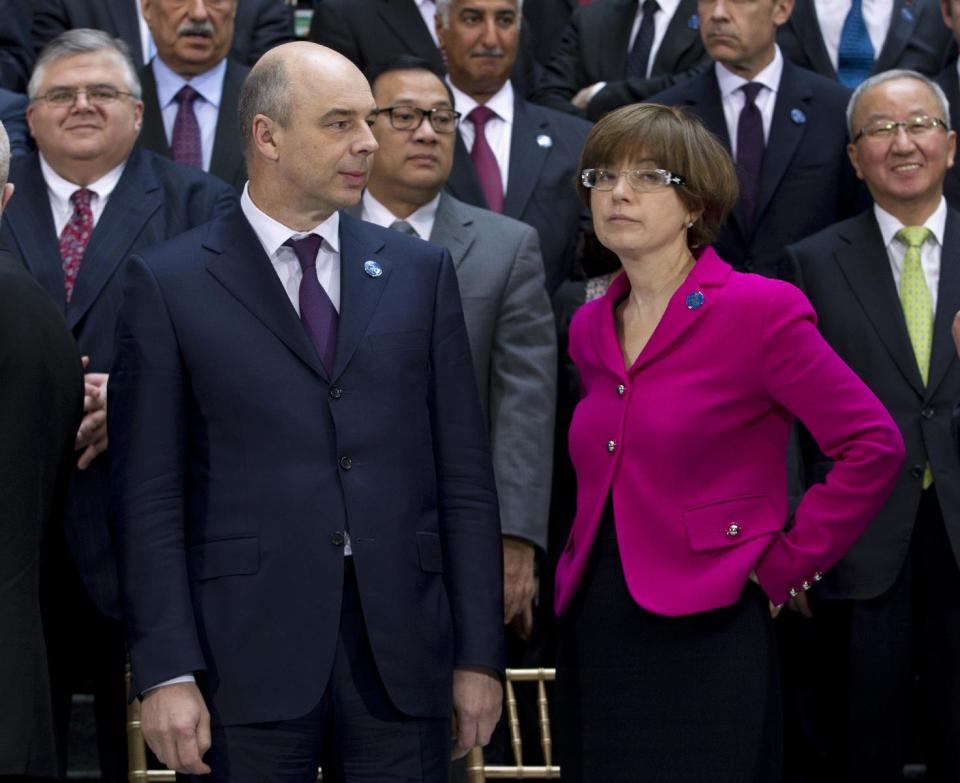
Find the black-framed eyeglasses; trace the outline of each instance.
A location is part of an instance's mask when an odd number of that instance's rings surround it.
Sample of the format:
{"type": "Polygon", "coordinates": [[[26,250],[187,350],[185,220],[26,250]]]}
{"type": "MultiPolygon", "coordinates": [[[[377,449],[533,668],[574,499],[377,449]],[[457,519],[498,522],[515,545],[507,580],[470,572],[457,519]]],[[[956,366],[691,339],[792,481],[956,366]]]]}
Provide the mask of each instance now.
{"type": "Polygon", "coordinates": [[[425,118],[429,119],[430,124],[434,131],[441,134],[450,134],[455,132],[462,114],[452,109],[446,108],[435,108],[427,110],[412,106],[394,106],[375,109],[374,115],[388,114],[391,126],[397,130],[415,130],[419,128],[425,118]]]}
{"type": "Polygon", "coordinates": [[[586,188],[601,191],[610,191],[614,189],[617,181],[621,175],[625,176],[629,185],[637,192],[646,193],[654,192],[669,186],[682,186],[686,183],[683,177],[670,171],[662,169],[647,168],[632,170],[618,171],[596,168],[591,168],[581,171],[581,182],[586,188]]]}
{"type": "Polygon", "coordinates": [[[939,127],[947,131],[949,127],[946,121],[942,119],[925,115],[920,115],[901,121],[885,120],[881,119],[868,123],[854,136],[853,141],[857,142],[861,137],[866,136],[873,139],[884,140],[891,140],[896,136],[900,128],[904,129],[909,136],[916,137],[924,137],[939,127]]]}
{"type": "Polygon", "coordinates": [[[122,97],[135,97],[132,93],[120,90],[110,85],[90,85],[85,88],[67,87],[56,87],[52,88],[42,95],[37,96],[35,100],[44,100],[51,105],[57,107],[66,107],[74,105],[78,97],[81,93],[85,95],[88,102],[94,105],[101,106],[113,103],[122,97]]]}

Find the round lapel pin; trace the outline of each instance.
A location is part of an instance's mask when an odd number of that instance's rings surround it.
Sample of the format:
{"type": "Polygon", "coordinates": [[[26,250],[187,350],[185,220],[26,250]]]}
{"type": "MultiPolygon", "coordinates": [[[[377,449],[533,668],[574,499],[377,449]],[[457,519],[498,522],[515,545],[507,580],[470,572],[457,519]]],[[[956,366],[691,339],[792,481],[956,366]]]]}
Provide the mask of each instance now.
{"type": "Polygon", "coordinates": [[[689,18],[687,23],[689,28],[693,30],[698,30],[700,26],[700,17],[696,14],[692,14],[689,18]]]}
{"type": "Polygon", "coordinates": [[[536,141],[539,147],[545,149],[550,149],[553,145],[553,141],[550,136],[545,134],[537,135],[536,141]]]}
{"type": "Polygon", "coordinates": [[[366,260],[363,267],[365,273],[372,278],[378,278],[383,275],[383,270],[380,264],[374,260],[366,260]]]}
{"type": "Polygon", "coordinates": [[[909,6],[905,6],[901,9],[900,13],[903,19],[908,22],[912,22],[914,18],[914,15],[912,10],[909,6]]]}
{"type": "Polygon", "coordinates": [[[793,123],[797,125],[802,125],[806,123],[806,116],[802,110],[795,108],[790,111],[790,117],[793,123]]]}
{"type": "Polygon", "coordinates": [[[687,295],[685,302],[687,309],[694,310],[700,308],[704,302],[704,296],[701,291],[698,290],[687,295]]]}

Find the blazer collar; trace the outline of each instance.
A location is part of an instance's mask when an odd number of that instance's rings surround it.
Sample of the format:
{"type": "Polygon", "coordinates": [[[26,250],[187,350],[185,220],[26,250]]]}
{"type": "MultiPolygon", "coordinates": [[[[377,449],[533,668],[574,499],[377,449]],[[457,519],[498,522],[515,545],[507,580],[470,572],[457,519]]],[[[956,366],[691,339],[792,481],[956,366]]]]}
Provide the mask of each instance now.
{"type": "Polygon", "coordinates": [[[523,214],[540,178],[540,174],[552,146],[545,143],[544,137],[550,138],[550,122],[544,115],[537,116],[528,103],[517,96],[515,100],[515,109],[511,143],[508,184],[504,199],[503,213],[511,217],[518,218],[523,214]]]}
{"type": "Polygon", "coordinates": [[[958,359],[951,332],[951,328],[954,316],[960,309],[960,213],[948,208],[946,225],[940,263],[940,279],[938,287],[938,300],[935,317],[927,391],[927,399],[933,398],[949,369],[958,359]]]}
{"type": "Polygon", "coordinates": [[[435,223],[429,239],[432,242],[448,249],[451,254],[455,268],[459,268],[472,245],[477,240],[476,232],[473,226],[473,219],[462,210],[459,202],[447,193],[442,193],[438,207],[435,223]]]}

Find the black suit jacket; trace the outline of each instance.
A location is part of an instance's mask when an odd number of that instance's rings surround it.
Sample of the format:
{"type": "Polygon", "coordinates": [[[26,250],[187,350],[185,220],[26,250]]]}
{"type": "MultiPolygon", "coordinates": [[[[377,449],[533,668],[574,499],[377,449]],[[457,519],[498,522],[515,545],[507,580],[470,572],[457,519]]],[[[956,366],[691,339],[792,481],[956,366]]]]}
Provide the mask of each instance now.
{"type": "MultiPolygon", "coordinates": [[[[798,269],[799,281],[817,312],[819,329],[829,343],[881,400],[899,426],[906,446],[906,461],[890,499],[846,557],[825,575],[823,588],[825,597],[867,599],[880,595],[893,584],[909,552],[911,533],[920,501],[924,465],[929,463],[954,556],[960,563],[960,462],[952,435],[951,411],[960,394],[960,366],[951,335],[951,323],[960,306],[960,213],[950,209],[946,223],[928,383],[924,388],[907,331],[899,298],[883,239],[871,209],[788,248],[789,256],[798,269]]],[[[804,449],[809,481],[822,480],[826,467],[815,452],[804,449]]]]}
{"type": "MultiPolygon", "coordinates": [[[[942,69],[951,46],[952,36],[943,21],[938,0],[893,0],[893,9],[887,35],[883,47],[876,57],[872,75],[891,69],[912,69],[934,78],[942,69]]],[[[778,31],[777,39],[784,56],[793,63],[836,81],[837,76],[824,43],[813,0],[797,0],[790,18],[778,31]]]]}
{"type": "Polygon", "coordinates": [[[4,706],[0,713],[0,776],[58,777],[48,671],[39,602],[39,562],[42,536],[50,520],[59,511],[73,443],[82,412],[83,390],[80,356],[63,318],[49,297],[25,271],[20,261],[0,245],[0,364],[4,369],[4,401],[0,409],[0,499],[0,640],[0,699],[4,706]]]}
{"type": "Polygon", "coordinates": [[[565,30],[573,11],[578,5],[577,0],[523,0],[523,13],[524,23],[528,25],[533,32],[535,41],[535,58],[540,65],[546,66],[554,54],[565,30]]]}
{"type": "Polygon", "coordinates": [[[532,100],[553,108],[596,120],[615,108],[640,101],[706,69],[710,62],[700,39],[696,0],[682,0],[669,24],[664,38],[654,57],[650,79],[624,78],[629,46],[629,39],[638,6],[637,0],[600,0],[596,3],[575,10],[558,48],[544,72],[532,100]],[[579,90],[601,81],[608,83],[592,99],[583,113],[570,102],[579,90]]]}
{"type": "MultiPolygon", "coordinates": [[[[741,205],[737,205],[713,244],[722,258],[739,270],[756,272],[773,277],[791,278],[791,270],[784,253],[784,247],[862,209],[866,197],[848,159],[845,109],[850,92],[836,83],[784,62],[770,133],[762,164],[759,193],[752,225],[747,225],[741,205]]],[[[654,103],[687,106],[729,150],[731,146],[715,71],[711,66],[709,71],[651,98],[654,103]]]]}
{"type": "Polygon", "coordinates": [[[453,264],[447,250],[340,214],[341,295],[335,364],[323,366],[254,231],[239,210],[130,260],[111,381],[109,422],[114,459],[113,489],[135,691],[194,670],[215,721],[226,725],[298,718],[318,704],[327,686],[337,644],[344,574],[343,530],[348,527],[364,619],[377,669],[394,706],[409,716],[450,717],[452,668],[468,664],[501,670],[503,651],[501,545],[494,479],[453,264]],[[282,379],[281,383],[251,383],[250,378],[282,379]]]}
{"type": "MultiPolygon", "coordinates": [[[[238,109],[240,93],[249,68],[228,59],[224,79],[220,106],[215,133],[209,173],[232,185],[238,192],[242,191],[246,178],[246,170],[239,124],[238,109]]],[[[148,64],[141,69],[140,76],[142,86],[144,107],[143,123],[138,143],[144,148],[170,158],[171,153],[167,139],[157,93],[157,88],[152,66],[148,64]]]]}
{"type": "MultiPolygon", "coordinates": [[[[950,106],[950,117],[946,118],[955,131],[960,125],[960,85],[956,63],[951,63],[941,72],[936,81],[944,91],[950,106]]],[[[947,171],[944,183],[944,194],[950,206],[956,209],[960,209],[960,170],[955,162],[953,167],[947,171]]]]}
{"type": "Polygon", "coordinates": [[[0,0],[0,44],[0,87],[13,91],[24,92],[34,64],[34,54],[30,39],[29,25],[24,0],[0,0]]]}
{"type": "MultiPolygon", "coordinates": [[[[332,48],[341,53],[365,71],[375,64],[388,61],[402,55],[412,55],[425,59],[441,72],[446,72],[445,62],[413,0],[319,0],[316,5],[310,27],[309,40],[332,48]]],[[[533,54],[534,45],[531,31],[521,26],[520,47],[511,77],[514,87],[524,96],[530,95],[535,87],[538,73],[533,54]]]]}
{"type": "MultiPolygon", "coordinates": [[[[237,195],[217,179],[135,147],[89,241],[70,303],[65,306],[62,265],[46,185],[35,153],[14,161],[10,177],[17,190],[0,222],[0,238],[21,257],[29,271],[58,305],[74,335],[82,355],[90,355],[90,372],[108,372],[113,354],[115,322],[122,298],[122,272],[126,258],[132,253],[180,233],[233,207],[237,195]]],[[[116,567],[107,522],[109,449],[84,471],[72,470],[64,519],[66,534],[81,578],[97,608],[109,616],[120,617],[116,567]]]]}
{"type": "MultiPolygon", "coordinates": [[[[32,26],[33,45],[37,52],[50,40],[65,30],[75,28],[92,28],[102,30],[125,41],[130,48],[135,62],[138,66],[144,62],[137,9],[134,0],[33,0],[34,11],[32,26]]],[[[270,48],[294,39],[292,9],[281,0],[238,0],[233,43],[230,56],[238,62],[252,65],[270,48]]]]}
{"type": "MultiPolygon", "coordinates": [[[[574,184],[580,154],[590,129],[586,122],[518,98],[515,102],[515,112],[511,138],[510,160],[503,214],[531,225],[538,230],[548,292],[552,292],[568,275],[573,267],[583,235],[592,231],[589,214],[580,202],[574,184]]],[[[453,167],[445,188],[456,198],[473,205],[489,208],[469,154],[458,134],[453,167]]]]}

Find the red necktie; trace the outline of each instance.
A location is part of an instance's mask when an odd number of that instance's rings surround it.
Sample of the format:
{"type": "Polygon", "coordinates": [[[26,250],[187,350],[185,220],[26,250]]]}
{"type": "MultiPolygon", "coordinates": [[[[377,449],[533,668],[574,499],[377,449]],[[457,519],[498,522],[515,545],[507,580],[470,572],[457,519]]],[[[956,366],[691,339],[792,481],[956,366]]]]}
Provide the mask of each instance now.
{"type": "Polygon", "coordinates": [[[93,216],[90,204],[93,194],[90,190],[83,188],[71,193],[70,200],[73,205],[73,213],[59,236],[59,246],[64,276],[65,297],[68,304],[71,299],[85,250],[91,237],[94,226],[93,216]]]}
{"type": "Polygon", "coordinates": [[[184,85],[174,96],[179,105],[173,126],[171,144],[171,156],[177,163],[203,169],[203,161],[200,128],[193,109],[193,103],[199,97],[199,93],[188,85],[184,85]]]}
{"type": "Polygon", "coordinates": [[[503,185],[500,171],[496,158],[487,141],[485,134],[485,124],[492,118],[497,116],[492,110],[485,106],[477,106],[468,114],[468,118],[475,127],[475,137],[472,149],[470,154],[480,183],[485,195],[488,208],[495,212],[501,213],[503,209],[503,185]]]}

